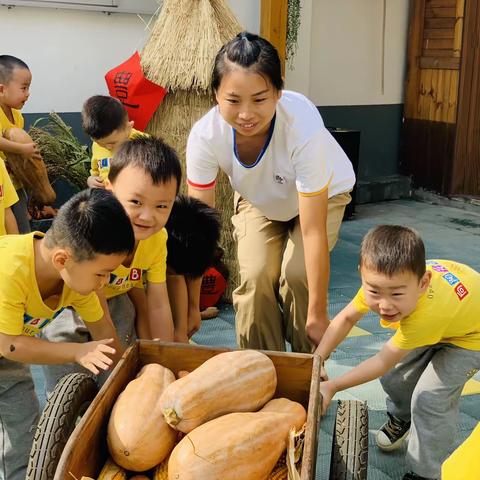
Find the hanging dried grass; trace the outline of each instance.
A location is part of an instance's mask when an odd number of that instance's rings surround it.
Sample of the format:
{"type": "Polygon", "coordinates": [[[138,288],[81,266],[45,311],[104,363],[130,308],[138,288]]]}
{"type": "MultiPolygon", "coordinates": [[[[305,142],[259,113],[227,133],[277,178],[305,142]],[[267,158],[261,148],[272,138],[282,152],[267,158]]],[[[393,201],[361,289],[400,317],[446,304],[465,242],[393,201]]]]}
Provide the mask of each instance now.
{"type": "MultiPolygon", "coordinates": [[[[160,136],[178,152],[185,173],[185,152],[188,135],[194,123],[204,115],[213,105],[213,98],[210,88],[211,75],[214,59],[221,46],[243,30],[224,0],[165,0],[161,11],[142,53],[142,67],[147,78],[168,88],[169,92],[151,119],[147,127],[147,132],[160,136]]],[[[230,299],[231,293],[238,283],[238,265],[230,220],[233,213],[233,192],[228,179],[223,173],[217,178],[216,203],[222,218],[222,228],[221,244],[225,251],[224,260],[230,271],[230,276],[226,299],[230,299]]],[[[185,191],[185,183],[181,189],[185,191]]]]}
{"type": "Polygon", "coordinates": [[[196,89],[208,90],[211,71],[212,59],[222,44],[213,8],[209,0],[165,0],[158,19],[153,28],[151,36],[142,53],[142,65],[145,75],[151,80],[169,89],[168,91],[196,89]]]}

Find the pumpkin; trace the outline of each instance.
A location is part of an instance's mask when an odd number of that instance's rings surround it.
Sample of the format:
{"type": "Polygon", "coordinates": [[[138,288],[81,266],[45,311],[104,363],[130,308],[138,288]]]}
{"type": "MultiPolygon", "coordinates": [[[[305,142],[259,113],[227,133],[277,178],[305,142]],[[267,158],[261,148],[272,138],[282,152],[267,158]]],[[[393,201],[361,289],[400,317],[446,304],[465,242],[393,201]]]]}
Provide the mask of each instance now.
{"type": "Polygon", "coordinates": [[[127,475],[124,469],[120,467],[110,458],[109,458],[104,465],[97,479],[98,480],[127,480],[127,475]]]}
{"type": "Polygon", "coordinates": [[[160,401],[166,422],[174,428],[186,434],[207,421],[228,413],[256,411],[272,398],[276,389],[277,379],[275,367],[269,357],[260,352],[252,350],[241,350],[221,353],[212,357],[186,376],[179,379],[167,387],[163,393],[160,401]]]}
{"type": "Polygon", "coordinates": [[[135,379],[130,382],[115,402],[108,424],[107,441],[110,453],[115,462],[126,469],[136,472],[142,472],[148,470],[161,462],[171,451],[176,440],[177,432],[168,426],[164,419],[159,400],[162,393],[168,385],[175,381],[174,373],[159,364],[148,364],[143,367],[135,379]]]}
{"type": "Polygon", "coordinates": [[[266,480],[269,476],[287,445],[290,429],[299,430],[306,421],[306,411],[299,403],[284,399],[275,399],[268,403],[264,409],[254,413],[249,412],[228,414],[205,423],[189,433],[173,450],[170,456],[168,466],[168,480],[266,480]]]}

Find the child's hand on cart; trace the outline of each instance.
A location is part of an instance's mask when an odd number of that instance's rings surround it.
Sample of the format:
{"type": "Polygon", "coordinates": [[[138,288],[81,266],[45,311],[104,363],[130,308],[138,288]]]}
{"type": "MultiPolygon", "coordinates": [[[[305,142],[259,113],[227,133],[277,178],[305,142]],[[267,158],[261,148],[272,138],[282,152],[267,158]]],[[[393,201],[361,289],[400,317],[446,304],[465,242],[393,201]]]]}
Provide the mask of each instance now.
{"type": "Polygon", "coordinates": [[[75,348],[77,349],[75,356],[75,361],[79,364],[86,368],[96,375],[100,373],[100,370],[107,370],[113,365],[113,359],[109,357],[115,356],[116,350],[110,346],[115,340],[111,339],[106,339],[79,344],[75,344],[75,348]]]}
{"type": "Polygon", "coordinates": [[[326,414],[328,407],[333,397],[337,392],[337,390],[333,381],[329,380],[330,381],[322,381],[320,384],[320,393],[322,397],[322,403],[321,414],[324,415],[326,414]]]}

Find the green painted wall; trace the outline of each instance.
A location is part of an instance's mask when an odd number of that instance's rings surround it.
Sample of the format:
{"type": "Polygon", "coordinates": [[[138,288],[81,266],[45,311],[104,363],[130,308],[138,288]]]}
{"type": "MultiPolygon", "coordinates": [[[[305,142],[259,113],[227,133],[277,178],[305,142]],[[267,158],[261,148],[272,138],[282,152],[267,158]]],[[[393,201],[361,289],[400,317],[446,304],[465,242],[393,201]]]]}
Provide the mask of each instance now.
{"type": "MultiPolygon", "coordinates": [[[[375,177],[393,175],[398,173],[400,134],[403,108],[402,104],[388,105],[340,106],[319,106],[318,108],[324,120],[326,126],[357,130],[361,131],[358,180],[366,180],[370,177],[375,177]]],[[[65,122],[72,127],[74,133],[82,143],[89,145],[92,143],[82,131],[80,113],[75,112],[71,113],[59,113],[65,122]]],[[[37,119],[47,115],[43,113],[39,114],[24,114],[27,128],[37,119]]]]}
{"type": "Polygon", "coordinates": [[[403,104],[387,105],[333,106],[317,106],[326,126],[357,130],[361,131],[358,176],[358,180],[366,180],[371,177],[394,175],[398,173],[400,138],[403,110],[403,104]]]}

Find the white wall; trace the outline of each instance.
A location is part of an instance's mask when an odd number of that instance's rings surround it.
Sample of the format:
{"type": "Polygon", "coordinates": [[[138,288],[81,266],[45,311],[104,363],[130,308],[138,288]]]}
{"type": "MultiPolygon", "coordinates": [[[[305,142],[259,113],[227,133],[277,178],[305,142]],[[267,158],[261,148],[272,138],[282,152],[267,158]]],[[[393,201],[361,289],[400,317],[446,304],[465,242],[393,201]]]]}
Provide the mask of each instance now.
{"type": "MultiPolygon", "coordinates": [[[[304,93],[318,105],[358,105],[402,103],[408,15],[408,0],[386,0],[387,5],[385,55],[385,92],[381,93],[381,55],[383,0],[302,0],[302,22],[294,71],[286,71],[286,87],[304,93]]],[[[9,9],[0,5],[1,53],[15,55],[25,60],[33,72],[32,94],[24,109],[26,113],[46,112],[53,110],[60,112],[78,112],[84,99],[96,93],[107,93],[103,77],[106,71],[124,61],[136,49],[140,49],[148,36],[144,23],[133,14],[118,14],[106,15],[100,12],[20,7],[9,9]]],[[[259,0],[227,0],[239,20],[248,30],[259,33],[259,0]]]]}
{"type": "Polygon", "coordinates": [[[383,0],[302,0],[302,22],[299,46],[293,72],[287,70],[287,88],[300,91],[310,97],[316,105],[361,105],[402,103],[408,26],[408,0],[386,0],[386,24],[384,78],[384,94],[381,87],[382,69],[382,42],[383,0]]]}
{"type": "MultiPolygon", "coordinates": [[[[108,70],[124,61],[136,50],[141,48],[148,37],[143,21],[134,14],[116,14],[108,15],[100,12],[73,10],[21,7],[7,8],[0,5],[1,44],[1,53],[14,55],[25,61],[29,66],[33,75],[30,99],[23,109],[24,113],[39,113],[54,110],[58,112],[79,112],[84,100],[92,95],[107,92],[103,76],[108,70]]],[[[239,20],[247,29],[259,33],[259,0],[229,0],[229,4],[239,20]]],[[[144,15],[144,20],[148,23],[149,17],[144,15]]]]}

